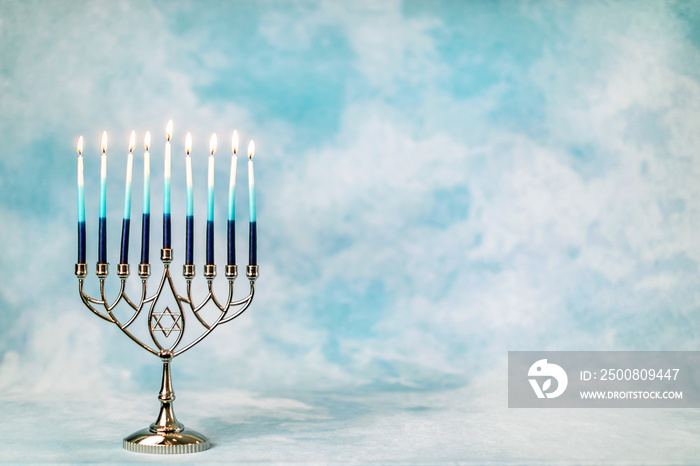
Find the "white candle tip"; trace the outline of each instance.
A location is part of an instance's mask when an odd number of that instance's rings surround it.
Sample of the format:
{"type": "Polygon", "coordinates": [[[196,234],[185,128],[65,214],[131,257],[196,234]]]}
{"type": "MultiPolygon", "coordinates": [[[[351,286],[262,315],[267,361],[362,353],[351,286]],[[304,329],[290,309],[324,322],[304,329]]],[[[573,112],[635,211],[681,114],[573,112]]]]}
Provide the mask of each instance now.
{"type": "Polygon", "coordinates": [[[215,133],[213,134],[212,135],[210,141],[210,151],[211,155],[213,155],[217,148],[217,137],[215,133]]]}
{"type": "Polygon", "coordinates": [[[238,130],[234,130],[232,137],[232,150],[234,154],[237,154],[239,143],[239,137],[237,131],[238,130]]]}
{"type": "Polygon", "coordinates": [[[101,148],[103,153],[107,152],[106,151],[107,145],[107,133],[105,130],[102,135],[101,144],[101,148]]]}
{"type": "Polygon", "coordinates": [[[253,140],[251,140],[249,144],[248,149],[249,158],[252,159],[255,153],[255,144],[253,140]]]}
{"type": "Polygon", "coordinates": [[[129,151],[131,152],[134,150],[135,146],[135,131],[132,130],[129,140],[129,151]]]}
{"type": "Polygon", "coordinates": [[[173,131],[173,121],[171,120],[169,120],[166,127],[166,132],[167,140],[170,141],[173,131]]]}
{"type": "Polygon", "coordinates": [[[77,150],[80,155],[82,155],[83,149],[83,145],[84,139],[83,141],[83,136],[80,136],[78,140],[77,146],[77,150]]]}
{"type": "Polygon", "coordinates": [[[151,140],[151,136],[150,131],[147,131],[144,138],[144,142],[145,150],[148,151],[150,146],[151,140]]]}
{"type": "Polygon", "coordinates": [[[185,145],[186,147],[186,151],[187,155],[189,155],[191,151],[192,145],[192,140],[191,133],[188,132],[186,136],[186,141],[185,145]]]}

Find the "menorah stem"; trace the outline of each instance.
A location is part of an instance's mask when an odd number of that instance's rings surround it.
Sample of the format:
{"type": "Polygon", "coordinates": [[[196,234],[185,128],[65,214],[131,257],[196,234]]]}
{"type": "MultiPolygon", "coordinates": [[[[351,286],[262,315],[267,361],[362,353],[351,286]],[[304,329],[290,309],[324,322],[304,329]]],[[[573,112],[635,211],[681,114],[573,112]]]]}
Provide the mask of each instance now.
{"type": "Polygon", "coordinates": [[[170,363],[172,359],[171,355],[166,353],[165,355],[161,355],[161,359],[163,364],[163,372],[161,389],[158,398],[161,403],[160,411],[157,420],[149,428],[154,432],[161,432],[165,433],[180,432],[184,430],[184,425],[178,422],[175,416],[173,408],[173,403],[176,397],[172,385],[172,380],[171,376],[170,363]]]}
{"type": "Polygon", "coordinates": [[[171,454],[199,452],[208,449],[210,445],[209,440],[201,434],[193,430],[185,428],[183,424],[179,423],[174,415],[173,404],[175,397],[172,382],[170,366],[173,356],[170,351],[162,351],[159,355],[163,364],[163,374],[161,388],[158,398],[162,402],[157,420],[147,428],[139,431],[124,439],[124,448],[128,450],[143,453],[171,454]]]}

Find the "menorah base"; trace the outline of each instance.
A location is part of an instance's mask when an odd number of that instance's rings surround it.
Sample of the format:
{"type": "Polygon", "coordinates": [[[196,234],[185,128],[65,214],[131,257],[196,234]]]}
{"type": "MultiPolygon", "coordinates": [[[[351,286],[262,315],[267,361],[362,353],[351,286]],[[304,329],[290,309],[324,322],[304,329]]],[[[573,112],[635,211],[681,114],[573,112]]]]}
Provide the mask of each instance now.
{"type": "Polygon", "coordinates": [[[125,438],[123,442],[123,448],[127,450],[139,453],[158,454],[179,454],[194,453],[204,451],[210,448],[210,442],[205,436],[193,430],[185,429],[179,432],[163,433],[154,432],[149,428],[145,428],[125,438]]]}

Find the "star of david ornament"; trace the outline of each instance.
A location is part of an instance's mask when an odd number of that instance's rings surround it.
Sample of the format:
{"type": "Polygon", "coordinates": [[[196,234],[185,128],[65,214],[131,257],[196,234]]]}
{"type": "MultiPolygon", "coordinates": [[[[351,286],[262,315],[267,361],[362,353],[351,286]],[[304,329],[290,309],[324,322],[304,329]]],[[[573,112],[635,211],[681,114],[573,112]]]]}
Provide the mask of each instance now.
{"type": "Polygon", "coordinates": [[[167,339],[173,331],[178,332],[182,331],[181,320],[182,316],[180,312],[173,313],[168,306],[162,312],[154,312],[152,315],[152,330],[162,332],[167,339]]]}

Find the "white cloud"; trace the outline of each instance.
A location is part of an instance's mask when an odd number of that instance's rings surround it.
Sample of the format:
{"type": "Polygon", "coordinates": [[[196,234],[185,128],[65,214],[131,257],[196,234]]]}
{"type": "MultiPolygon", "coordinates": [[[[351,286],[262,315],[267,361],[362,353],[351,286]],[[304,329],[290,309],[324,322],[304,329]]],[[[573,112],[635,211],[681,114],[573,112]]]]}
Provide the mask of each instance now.
{"type": "Polygon", "coordinates": [[[380,2],[363,1],[346,4],[323,1],[311,6],[306,4],[293,10],[298,20],[289,21],[290,12],[270,11],[260,23],[260,33],[273,45],[283,50],[309,49],[317,43],[322,42],[327,34],[340,32],[357,58],[353,65],[374,87],[394,93],[397,86],[420,84],[429,86],[440,74],[448,70],[447,66],[439,61],[431,33],[440,27],[440,21],[434,18],[409,18],[404,15],[400,0],[380,2]]]}

